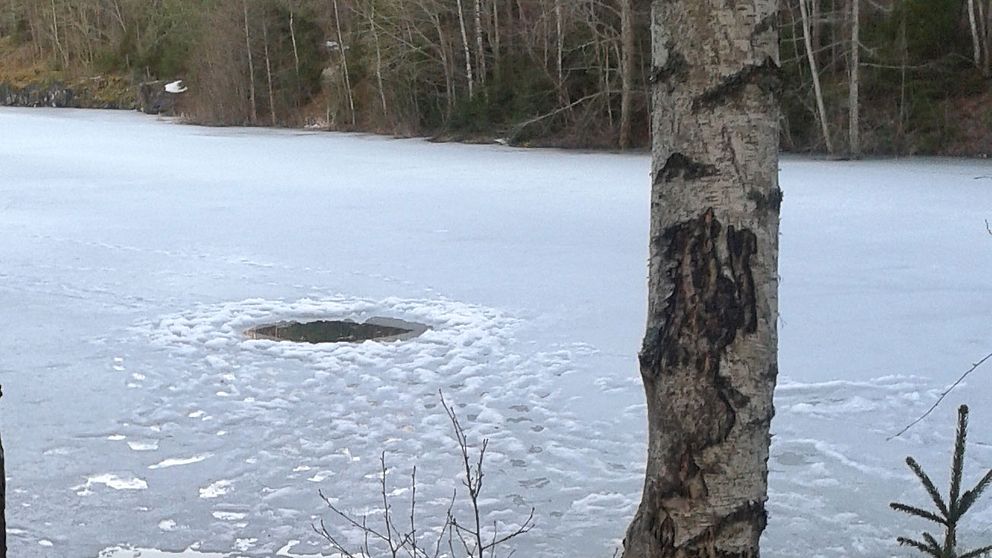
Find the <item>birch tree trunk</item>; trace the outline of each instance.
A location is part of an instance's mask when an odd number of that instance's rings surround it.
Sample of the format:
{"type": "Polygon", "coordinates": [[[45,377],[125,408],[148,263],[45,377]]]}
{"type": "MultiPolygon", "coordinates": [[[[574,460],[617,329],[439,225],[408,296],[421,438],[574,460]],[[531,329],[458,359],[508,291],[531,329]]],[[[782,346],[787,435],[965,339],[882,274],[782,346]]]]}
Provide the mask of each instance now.
{"type": "Polygon", "coordinates": [[[976,67],[981,68],[982,61],[981,58],[981,45],[976,18],[974,0],[968,0],[967,5],[968,16],[973,46],[973,59],[976,67]]]}
{"type": "Polygon", "coordinates": [[[253,58],[250,37],[248,7],[247,0],[243,0],[244,26],[246,45],[247,56],[249,68],[249,85],[250,107],[250,113],[251,123],[254,124],[257,122],[257,108],[255,90],[255,78],[253,58]]]}
{"type": "Polygon", "coordinates": [[[269,50],[269,46],[267,28],[267,22],[265,17],[262,18],[263,36],[264,58],[265,58],[269,106],[271,123],[273,127],[277,127],[277,118],[276,113],[272,71],[269,50]]]}
{"type": "Polygon", "coordinates": [[[563,9],[561,0],[555,0],[554,7],[556,31],[556,66],[559,90],[563,101],[565,100],[564,87],[564,36],[563,9]]]}
{"type": "Polygon", "coordinates": [[[648,323],[639,363],[647,397],[649,436],[648,460],[642,501],[624,539],[624,558],[759,557],[759,539],[766,525],[767,465],[777,366],[777,265],[779,210],[782,195],[778,187],[778,0],[654,0],[652,18],[654,131],[648,323]]]}
{"type": "Polygon", "coordinates": [[[849,90],[849,149],[851,157],[856,159],[861,157],[860,131],[860,0],[852,0],[852,20],[851,54],[849,90]]]}
{"type": "Polygon", "coordinates": [[[823,136],[827,152],[833,155],[834,151],[830,135],[827,117],[825,109],[817,62],[813,48],[811,38],[810,20],[806,0],[799,0],[803,29],[804,39],[808,62],[810,67],[815,98],[819,118],[821,126],[821,132],[823,136]]]}
{"type": "Polygon", "coordinates": [[[382,109],[384,122],[388,117],[387,104],[385,94],[382,66],[382,55],[380,39],[375,15],[376,7],[375,0],[371,0],[370,4],[369,21],[374,40],[376,56],[376,62],[375,71],[378,91],[382,109]]]}
{"type": "MultiPolygon", "coordinates": [[[[5,508],[5,497],[6,493],[5,478],[4,449],[0,440],[0,558],[6,558],[7,554],[6,533],[5,508]]],[[[2,387],[0,387],[0,398],[2,398],[2,387]]]]}
{"type": "Polygon", "coordinates": [[[294,56],[295,74],[298,81],[300,77],[300,61],[298,48],[298,44],[296,39],[295,30],[294,12],[291,7],[289,14],[289,26],[291,42],[294,56]]]}
{"type": "Polygon", "coordinates": [[[475,0],[474,9],[474,19],[476,36],[476,40],[478,77],[480,84],[484,87],[486,84],[487,73],[487,68],[484,44],[482,20],[482,9],[481,0],[475,0]]]}
{"type": "Polygon", "coordinates": [[[342,69],[344,80],[344,85],[349,108],[352,126],[356,126],[356,113],[354,99],[350,79],[350,73],[347,58],[347,49],[344,42],[339,13],[338,0],[332,0],[332,6],[334,15],[338,46],[341,55],[342,69]]]}
{"type": "Polygon", "coordinates": [[[634,69],[635,41],[633,21],[633,6],[634,0],[621,0],[621,35],[622,39],[621,68],[621,117],[619,137],[619,149],[626,149],[630,146],[631,140],[632,107],[634,83],[634,69]]]}
{"type": "Polygon", "coordinates": [[[468,84],[469,98],[474,97],[474,82],[471,51],[468,37],[462,0],[457,0],[457,6],[461,33],[465,58],[465,70],[468,84]]]}

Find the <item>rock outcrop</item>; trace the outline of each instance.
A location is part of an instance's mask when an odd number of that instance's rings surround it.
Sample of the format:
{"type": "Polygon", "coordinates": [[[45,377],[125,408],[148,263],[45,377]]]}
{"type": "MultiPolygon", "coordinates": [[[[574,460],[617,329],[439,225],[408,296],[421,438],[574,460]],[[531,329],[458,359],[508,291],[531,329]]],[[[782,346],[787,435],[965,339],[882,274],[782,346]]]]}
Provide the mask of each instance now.
{"type": "Polygon", "coordinates": [[[5,106],[34,107],[52,107],[56,108],[69,107],[79,107],[78,100],[73,90],[58,82],[45,86],[31,84],[21,88],[16,87],[0,82],[0,105],[5,106]]]}
{"type": "Polygon", "coordinates": [[[165,80],[160,80],[142,83],[138,88],[137,103],[137,109],[147,114],[172,116],[178,113],[177,107],[185,89],[181,86],[181,82],[165,80]],[[170,85],[172,90],[180,92],[170,92],[170,85]],[[174,84],[180,84],[177,88],[174,84]]]}
{"type": "Polygon", "coordinates": [[[129,81],[117,76],[99,76],[72,81],[68,83],[56,80],[23,84],[0,81],[0,106],[71,108],[129,109],[135,107],[135,92],[129,81]]]}

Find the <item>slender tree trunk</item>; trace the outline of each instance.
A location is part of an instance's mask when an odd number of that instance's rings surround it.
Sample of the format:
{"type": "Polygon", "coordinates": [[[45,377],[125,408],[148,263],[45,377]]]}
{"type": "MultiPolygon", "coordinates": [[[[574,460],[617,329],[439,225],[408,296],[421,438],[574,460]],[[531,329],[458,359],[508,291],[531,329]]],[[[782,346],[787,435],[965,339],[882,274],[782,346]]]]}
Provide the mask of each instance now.
{"type": "Polygon", "coordinates": [[[337,0],[332,0],[332,4],[334,15],[336,32],[338,43],[338,48],[340,52],[346,97],[348,103],[352,127],[356,125],[356,113],[354,99],[350,79],[350,73],[347,58],[346,46],[344,42],[337,0]]]}
{"type": "Polygon", "coordinates": [[[562,0],[555,0],[554,8],[556,31],[556,66],[558,82],[558,87],[563,101],[566,100],[564,80],[564,32],[562,0]]]}
{"type": "Polygon", "coordinates": [[[69,59],[68,52],[64,46],[60,37],[60,33],[57,10],[55,0],[51,0],[50,2],[52,13],[52,26],[53,38],[56,50],[59,54],[66,69],[68,69],[69,63],[69,59]]]}
{"type": "Polygon", "coordinates": [[[454,69],[450,60],[453,56],[449,57],[448,54],[447,42],[443,27],[438,14],[433,14],[431,17],[438,35],[440,55],[445,77],[447,99],[446,114],[446,121],[451,118],[454,105],[456,101],[456,89],[454,81],[454,69]]]}
{"type": "Polygon", "coordinates": [[[384,122],[388,117],[387,103],[386,101],[382,68],[382,58],[380,41],[378,29],[375,18],[375,1],[373,0],[370,4],[369,21],[373,36],[376,53],[376,64],[375,69],[378,91],[380,99],[384,122]]]}
{"type": "Polygon", "coordinates": [[[976,67],[981,68],[982,61],[981,58],[981,44],[978,31],[978,27],[976,19],[974,0],[967,0],[967,6],[968,16],[973,46],[973,59],[976,67]]]}
{"type": "Polygon", "coordinates": [[[822,45],[822,4],[821,0],[811,0],[811,39],[813,46],[814,52],[819,52],[822,45]]]}
{"type": "Polygon", "coordinates": [[[621,116],[619,138],[619,148],[624,149],[629,148],[631,141],[632,107],[634,87],[634,58],[636,49],[634,32],[633,17],[634,0],[621,0],[621,40],[622,44],[621,67],[622,83],[621,102],[621,116]]]}
{"type": "Polygon", "coordinates": [[[250,37],[248,7],[247,0],[242,0],[244,17],[244,27],[246,43],[246,47],[249,69],[249,89],[250,111],[250,122],[254,125],[257,121],[257,107],[255,89],[255,77],[253,57],[250,37]]]}
{"type": "Polygon", "coordinates": [[[467,30],[462,0],[457,0],[457,6],[461,33],[465,59],[465,69],[468,88],[470,98],[474,97],[474,81],[471,50],[467,30]]]}
{"type": "Polygon", "coordinates": [[[777,373],[777,266],[780,193],[777,184],[779,130],[777,0],[730,2],[723,0],[653,0],[654,136],[648,324],[639,363],[646,392],[649,427],[648,459],[643,499],[624,540],[624,558],[758,558],[759,540],[766,524],[767,472],[774,389],[777,373]]]}
{"type": "Polygon", "coordinates": [[[264,55],[266,68],[269,105],[271,122],[273,127],[277,126],[277,121],[271,64],[269,52],[269,47],[266,18],[262,18],[264,55]]]}
{"type": "Polygon", "coordinates": [[[907,100],[907,69],[909,61],[906,17],[904,13],[900,23],[900,48],[901,58],[899,115],[897,131],[897,144],[902,150],[905,143],[905,130],[908,113],[907,100]]]}
{"type": "Polygon", "coordinates": [[[484,88],[487,78],[487,68],[486,57],[484,47],[484,43],[482,21],[482,9],[481,0],[475,0],[474,7],[474,19],[476,35],[476,54],[479,82],[484,88]]]}
{"type": "MultiPolygon", "coordinates": [[[[986,6],[982,17],[983,23],[983,51],[984,55],[983,74],[987,77],[992,76],[992,47],[989,46],[992,41],[992,0],[986,6]]],[[[981,2],[979,4],[980,10],[980,14],[982,13],[981,2]]]]}
{"type": "Polygon", "coordinates": [[[988,23],[985,14],[985,9],[983,6],[983,0],[979,0],[976,5],[978,18],[979,32],[981,47],[981,64],[980,69],[984,77],[989,77],[989,38],[988,23]]]}
{"type": "Polygon", "coordinates": [[[498,74],[501,64],[501,37],[499,13],[499,0],[492,0],[492,6],[493,10],[492,17],[493,41],[494,74],[498,74]]]}
{"type": "Polygon", "coordinates": [[[808,61],[811,72],[815,98],[819,118],[826,149],[828,153],[833,154],[834,150],[829,131],[828,119],[825,109],[818,68],[814,51],[811,43],[809,15],[806,0],[799,0],[804,38],[808,61]]]}
{"type": "Polygon", "coordinates": [[[295,33],[295,13],[290,9],[289,18],[289,25],[291,42],[293,50],[296,76],[298,80],[300,76],[300,61],[297,41],[295,33]]]}
{"type": "Polygon", "coordinates": [[[851,157],[856,159],[861,157],[860,131],[860,0],[851,0],[852,10],[851,28],[852,32],[851,45],[851,56],[849,86],[849,149],[851,157]]]}

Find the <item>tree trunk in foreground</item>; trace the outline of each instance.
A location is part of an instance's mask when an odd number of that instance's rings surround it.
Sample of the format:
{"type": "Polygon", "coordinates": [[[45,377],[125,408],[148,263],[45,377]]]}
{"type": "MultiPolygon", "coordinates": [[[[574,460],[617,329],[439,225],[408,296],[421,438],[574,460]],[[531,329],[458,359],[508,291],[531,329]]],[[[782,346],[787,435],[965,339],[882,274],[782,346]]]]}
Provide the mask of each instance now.
{"type": "MultiPolygon", "coordinates": [[[[6,535],[5,508],[5,476],[4,453],[1,441],[0,444],[0,558],[6,558],[7,554],[6,535]]],[[[2,398],[2,387],[0,387],[0,398],[2,398]]]]}
{"type": "Polygon", "coordinates": [[[779,82],[777,0],[653,0],[653,54],[654,136],[648,325],[639,361],[648,402],[649,448],[643,499],[624,540],[624,558],[759,557],[759,539],[766,525],[767,465],[777,366],[777,265],[779,210],[782,196],[777,184],[779,82]]]}

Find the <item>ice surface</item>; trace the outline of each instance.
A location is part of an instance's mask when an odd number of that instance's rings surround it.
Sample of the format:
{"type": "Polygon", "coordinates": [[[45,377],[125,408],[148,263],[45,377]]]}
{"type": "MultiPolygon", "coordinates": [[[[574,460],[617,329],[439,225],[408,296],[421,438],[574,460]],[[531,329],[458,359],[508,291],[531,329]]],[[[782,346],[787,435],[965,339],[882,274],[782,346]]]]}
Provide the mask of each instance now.
{"type": "MultiPolygon", "coordinates": [[[[309,528],[324,512],[318,488],[353,512],[376,511],[378,454],[385,449],[391,470],[390,490],[403,500],[410,468],[417,463],[422,518],[442,513],[460,474],[437,389],[455,404],[473,439],[491,437],[486,509],[506,527],[537,508],[538,529],[518,542],[518,556],[610,557],[639,501],[644,459],[645,408],[635,357],[644,325],[649,163],[647,156],[534,151],[336,134],[189,127],[130,113],[0,109],[0,304],[3,308],[0,418],[6,447],[11,555],[39,557],[314,557],[329,553],[309,528]],[[431,325],[431,330],[410,342],[306,346],[243,338],[245,328],[281,319],[363,319],[382,315],[431,325]]],[[[970,472],[992,465],[991,369],[980,371],[929,420],[892,443],[884,439],[923,411],[968,364],[992,350],[992,243],[983,222],[992,216],[992,164],[982,161],[926,160],[844,163],[787,158],[782,163],[781,374],[772,450],[766,556],[881,557],[897,553],[891,540],[916,525],[886,510],[891,499],[925,503],[901,461],[909,453],[944,480],[957,403],[973,403],[970,472]]],[[[991,506],[983,504],[962,536],[964,542],[990,539],[991,506]]]]}

